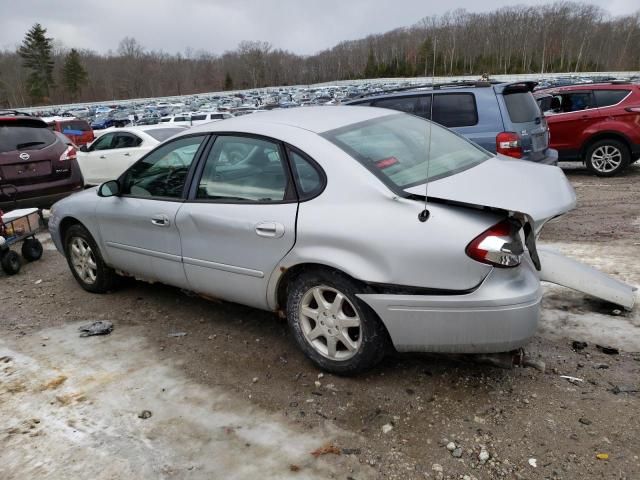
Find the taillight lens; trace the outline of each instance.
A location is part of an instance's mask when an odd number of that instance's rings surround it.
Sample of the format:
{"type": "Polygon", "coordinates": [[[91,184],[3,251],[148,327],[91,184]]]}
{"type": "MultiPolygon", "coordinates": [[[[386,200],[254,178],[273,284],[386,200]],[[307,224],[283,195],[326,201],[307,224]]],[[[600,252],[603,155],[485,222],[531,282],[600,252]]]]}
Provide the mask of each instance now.
{"type": "Polygon", "coordinates": [[[504,220],[488,229],[470,242],[466,249],[467,255],[474,260],[500,268],[506,268],[515,267],[520,264],[524,250],[519,234],[520,226],[516,223],[509,220],[504,220]]]}
{"type": "Polygon", "coordinates": [[[76,149],[72,146],[68,146],[67,148],[60,157],[59,159],[60,161],[64,161],[75,160],[77,157],[77,153],[76,149]]]}
{"type": "Polygon", "coordinates": [[[496,151],[501,154],[509,156],[515,158],[522,158],[523,154],[522,148],[518,134],[511,132],[500,132],[496,137],[496,151]]]}

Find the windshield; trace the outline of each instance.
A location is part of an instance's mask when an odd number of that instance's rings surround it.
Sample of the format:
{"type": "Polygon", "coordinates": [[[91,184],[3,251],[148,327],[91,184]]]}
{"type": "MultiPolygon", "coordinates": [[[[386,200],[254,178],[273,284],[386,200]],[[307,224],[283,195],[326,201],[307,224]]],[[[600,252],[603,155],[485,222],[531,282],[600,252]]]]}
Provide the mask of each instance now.
{"type": "Polygon", "coordinates": [[[475,166],[488,159],[491,155],[463,138],[436,124],[412,115],[398,114],[383,117],[354,124],[324,133],[323,136],[338,146],[361,163],[375,175],[392,187],[403,189],[427,182],[427,166],[429,181],[446,177],[475,166]],[[431,131],[432,142],[429,148],[429,135],[431,131]],[[430,162],[426,164],[430,147],[430,162]]]}

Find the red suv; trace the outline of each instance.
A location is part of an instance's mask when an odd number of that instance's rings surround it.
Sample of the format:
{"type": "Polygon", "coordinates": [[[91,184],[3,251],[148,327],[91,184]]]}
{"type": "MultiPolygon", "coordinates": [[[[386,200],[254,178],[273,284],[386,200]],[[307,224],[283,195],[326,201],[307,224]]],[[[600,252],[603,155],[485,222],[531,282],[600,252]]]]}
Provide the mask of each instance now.
{"type": "Polygon", "coordinates": [[[30,207],[47,208],[57,201],[73,192],[82,190],[84,181],[76,159],[76,149],[69,139],[60,133],[50,130],[44,121],[15,112],[0,112],[0,209],[7,210],[20,207],[30,207]]]}
{"type": "Polygon", "coordinates": [[[70,138],[75,145],[80,146],[91,143],[95,139],[93,130],[87,121],[79,119],[73,118],[71,119],[58,119],[46,120],[50,128],[51,128],[55,131],[59,132],[70,138]]]}
{"type": "Polygon", "coordinates": [[[559,161],[583,161],[588,169],[600,176],[612,176],[619,173],[640,157],[640,85],[628,83],[616,82],[612,83],[571,85],[538,90],[535,95],[547,121],[550,132],[550,147],[557,149],[559,154],[559,161]]]}

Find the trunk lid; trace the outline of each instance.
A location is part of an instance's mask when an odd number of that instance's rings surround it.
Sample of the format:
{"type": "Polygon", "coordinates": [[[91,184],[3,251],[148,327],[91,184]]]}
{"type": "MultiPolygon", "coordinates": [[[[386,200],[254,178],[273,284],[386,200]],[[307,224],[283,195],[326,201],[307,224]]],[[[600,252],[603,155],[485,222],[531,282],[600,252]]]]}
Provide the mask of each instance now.
{"type": "MultiPolygon", "coordinates": [[[[489,207],[526,215],[533,220],[534,231],[538,232],[547,221],[567,212],[575,207],[576,197],[573,188],[560,168],[554,166],[542,165],[498,155],[487,160],[476,166],[456,174],[429,183],[428,197],[480,207],[489,207]]],[[[425,196],[425,184],[406,188],[407,193],[419,196],[425,196]]]]}

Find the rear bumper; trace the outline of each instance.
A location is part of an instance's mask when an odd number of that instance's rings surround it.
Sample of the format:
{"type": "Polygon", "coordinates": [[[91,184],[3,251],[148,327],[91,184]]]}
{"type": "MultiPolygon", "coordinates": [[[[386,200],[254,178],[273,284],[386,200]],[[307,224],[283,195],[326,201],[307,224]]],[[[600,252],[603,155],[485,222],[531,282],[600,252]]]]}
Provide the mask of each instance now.
{"type": "Polygon", "coordinates": [[[542,290],[537,274],[530,262],[526,261],[517,269],[493,269],[480,286],[474,292],[463,295],[448,295],[444,296],[414,295],[362,294],[358,296],[376,312],[386,327],[397,350],[406,352],[410,351],[456,353],[489,353],[510,351],[526,344],[536,331],[539,319],[542,290]]]}
{"type": "Polygon", "coordinates": [[[544,157],[535,160],[536,164],[537,163],[548,165],[552,165],[556,166],[558,162],[558,151],[552,148],[548,148],[544,153],[545,153],[544,157]]]}

